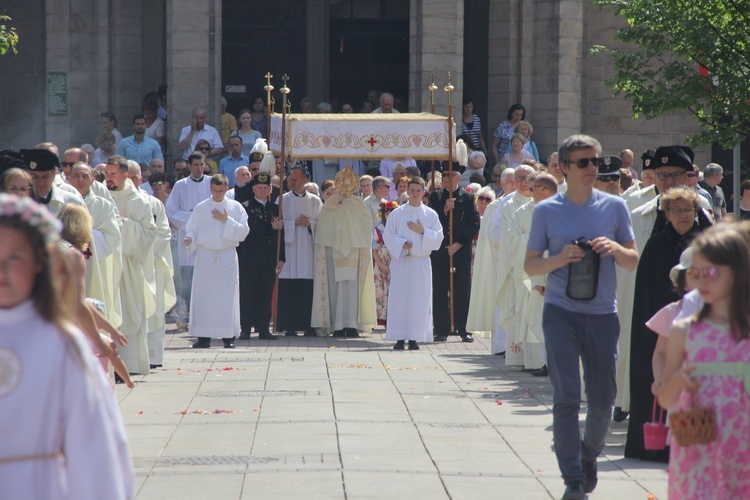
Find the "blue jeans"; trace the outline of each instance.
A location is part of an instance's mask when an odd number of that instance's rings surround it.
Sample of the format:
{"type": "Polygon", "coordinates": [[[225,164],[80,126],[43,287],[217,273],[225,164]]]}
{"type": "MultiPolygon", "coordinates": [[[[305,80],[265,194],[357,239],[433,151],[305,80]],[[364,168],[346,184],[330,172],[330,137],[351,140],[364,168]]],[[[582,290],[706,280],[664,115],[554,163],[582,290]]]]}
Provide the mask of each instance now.
{"type": "Polygon", "coordinates": [[[553,430],[555,451],[559,467],[566,484],[584,481],[581,460],[595,460],[602,451],[609,428],[616,392],[615,368],[618,351],[619,323],[616,313],[600,315],[574,313],[553,305],[545,304],[543,312],[543,324],[549,376],[553,386],[553,430]],[[587,402],[587,410],[583,440],[580,435],[579,418],[581,398],[579,356],[582,360],[587,402]]]}

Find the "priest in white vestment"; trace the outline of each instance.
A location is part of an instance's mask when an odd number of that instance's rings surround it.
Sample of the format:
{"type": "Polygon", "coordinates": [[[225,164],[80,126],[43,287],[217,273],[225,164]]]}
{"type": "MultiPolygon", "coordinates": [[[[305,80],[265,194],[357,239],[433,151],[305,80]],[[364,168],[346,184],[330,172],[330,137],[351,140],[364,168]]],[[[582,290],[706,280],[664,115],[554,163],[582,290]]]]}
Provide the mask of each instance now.
{"type": "Polygon", "coordinates": [[[330,196],[323,206],[318,221],[316,236],[314,289],[311,327],[320,328],[323,333],[341,337],[358,337],[359,331],[370,332],[377,321],[376,315],[373,264],[371,253],[372,239],[372,215],[360,197],[352,196],[359,186],[359,179],[350,167],[339,172],[336,177],[337,194],[330,196]]]}
{"type": "Polygon", "coordinates": [[[153,282],[154,286],[155,308],[154,313],[147,318],[147,339],[150,368],[157,368],[163,366],[166,327],[165,314],[176,304],[176,295],[173,278],[173,262],[170,244],[171,238],[171,231],[164,205],[160,200],[140,189],[141,185],[141,170],[138,164],[133,165],[133,161],[129,160],[130,165],[129,176],[139,193],[149,204],[153,213],[157,231],[153,246],[154,269],[153,282]]]}
{"type": "Polygon", "coordinates": [[[150,287],[145,277],[153,276],[153,242],[156,237],[157,230],[150,205],[139,194],[128,177],[129,165],[124,157],[116,155],[107,160],[106,173],[107,186],[122,217],[122,278],[120,284],[123,319],[120,330],[128,339],[128,345],[120,348],[121,357],[131,373],[149,374],[149,363],[147,343],[147,319],[155,309],[155,296],[147,292],[150,287]]]}
{"type": "Polygon", "coordinates": [[[518,365],[523,363],[523,356],[520,346],[514,345],[515,335],[515,324],[513,320],[515,313],[515,289],[512,279],[512,258],[518,249],[514,247],[513,235],[507,232],[507,228],[513,213],[523,205],[531,200],[531,194],[527,182],[527,177],[535,171],[527,165],[520,165],[514,172],[517,190],[508,200],[502,208],[493,215],[491,230],[493,238],[499,241],[499,249],[498,264],[496,268],[496,282],[495,295],[500,311],[500,325],[506,332],[506,365],[518,365]]]}
{"type": "Polygon", "coordinates": [[[234,339],[240,332],[239,271],[236,248],[247,236],[249,232],[247,212],[241,204],[224,196],[228,188],[228,180],[223,174],[216,174],[210,180],[211,198],[200,203],[196,206],[186,226],[186,235],[182,242],[188,254],[194,255],[195,268],[190,313],[190,332],[199,339],[193,346],[199,348],[209,348],[211,338],[223,338],[225,348],[235,348],[234,339]]]}
{"type": "MultiPolygon", "coordinates": [[[[166,202],[166,210],[169,220],[178,230],[177,241],[181,242],[186,234],[186,226],[193,210],[197,204],[211,197],[210,186],[210,176],[204,175],[203,171],[205,163],[205,158],[201,153],[197,152],[188,156],[188,167],[191,172],[189,176],[176,182],[166,202]]],[[[195,254],[188,254],[184,246],[178,245],[179,262],[181,277],[181,295],[178,299],[177,322],[186,322],[191,298],[192,283],[195,260],[195,254]]]]}
{"type": "Polygon", "coordinates": [[[439,248],[444,238],[442,226],[438,214],[432,209],[422,203],[422,198],[425,192],[425,181],[419,177],[410,179],[407,191],[410,201],[396,209],[389,215],[383,236],[384,242],[392,257],[390,265],[391,275],[388,297],[386,340],[396,341],[394,350],[404,349],[404,341],[409,340],[409,350],[419,349],[418,342],[433,342],[433,330],[432,301],[423,299],[432,297],[432,272],[430,254],[439,248]]]}
{"type": "MultiPolygon", "coordinates": [[[[92,241],[91,249],[92,255],[87,261],[86,296],[99,300],[104,303],[106,308],[105,312],[108,320],[114,327],[119,327],[122,322],[122,312],[119,288],[122,273],[121,228],[122,221],[113,201],[111,202],[95,193],[93,188],[95,184],[102,185],[93,179],[93,171],[90,166],[79,162],[70,170],[70,181],[72,186],[76,188],[83,198],[93,220],[92,241]]],[[[108,198],[112,199],[111,194],[107,191],[108,198]]]]}
{"type": "Polygon", "coordinates": [[[286,332],[286,336],[295,336],[297,331],[309,336],[315,336],[316,332],[311,326],[311,318],[313,299],[314,260],[315,236],[319,216],[322,206],[320,198],[305,191],[306,175],[303,169],[295,168],[290,173],[287,179],[289,191],[283,195],[281,208],[284,225],[285,264],[279,276],[278,285],[277,321],[276,330],[286,332]]]}

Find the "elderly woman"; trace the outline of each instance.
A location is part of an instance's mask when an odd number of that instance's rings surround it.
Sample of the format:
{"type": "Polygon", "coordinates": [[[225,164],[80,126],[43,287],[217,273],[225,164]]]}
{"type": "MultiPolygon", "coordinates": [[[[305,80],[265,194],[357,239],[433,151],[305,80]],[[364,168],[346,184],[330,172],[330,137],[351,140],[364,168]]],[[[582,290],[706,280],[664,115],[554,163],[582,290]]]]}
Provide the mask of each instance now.
{"type": "Polygon", "coordinates": [[[643,424],[651,420],[653,397],[651,390],[653,381],[652,360],[657,338],[644,324],[664,306],[679,299],[669,279],[670,270],[679,262],[679,257],[699,231],[696,218],[701,205],[696,190],[686,186],[677,186],[663,193],[660,198],[659,208],[666,216],[668,223],[661,229],[656,229],[645,245],[639,261],[636,274],[635,297],[632,319],[630,364],[630,392],[631,398],[630,417],[625,457],[667,462],[669,452],[665,450],[656,451],[644,450],[643,424]]]}
{"type": "Polygon", "coordinates": [[[98,136],[95,142],[97,147],[92,158],[91,166],[95,166],[102,163],[106,163],[107,159],[115,155],[117,150],[115,135],[110,132],[104,132],[98,136]]]}
{"type": "MultiPolygon", "coordinates": [[[[531,139],[531,135],[533,132],[533,128],[529,121],[521,120],[516,125],[513,132],[520,134],[524,137],[525,141],[523,148],[523,150],[530,154],[534,157],[535,161],[539,162],[539,153],[536,144],[531,139]]],[[[511,147],[509,145],[508,152],[511,152],[511,147]]]]}
{"type": "Polygon", "coordinates": [[[525,108],[520,104],[515,104],[510,107],[505,121],[501,122],[493,134],[493,138],[491,150],[495,164],[500,163],[500,159],[507,151],[517,123],[525,119],[525,108]]]}
{"type": "Polygon", "coordinates": [[[502,159],[502,163],[504,163],[509,167],[514,169],[521,165],[526,160],[535,160],[534,156],[523,149],[527,139],[521,133],[514,133],[510,142],[510,151],[505,154],[502,159]]]}
{"type": "Polygon", "coordinates": [[[30,197],[36,201],[36,193],[32,178],[28,172],[19,168],[11,168],[0,175],[0,192],[12,194],[21,197],[30,197]]]}

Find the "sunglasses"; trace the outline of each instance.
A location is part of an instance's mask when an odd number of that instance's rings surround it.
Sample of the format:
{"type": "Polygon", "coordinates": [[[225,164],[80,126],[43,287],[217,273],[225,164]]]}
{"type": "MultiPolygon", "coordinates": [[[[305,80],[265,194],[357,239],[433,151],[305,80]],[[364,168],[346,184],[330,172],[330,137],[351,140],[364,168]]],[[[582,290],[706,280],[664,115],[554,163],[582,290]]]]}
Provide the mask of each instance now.
{"type": "Polygon", "coordinates": [[[666,173],[656,173],[657,178],[661,181],[666,181],[667,179],[671,179],[677,181],[683,178],[686,174],[686,172],[682,171],[684,172],[666,173]]]}
{"type": "Polygon", "coordinates": [[[599,157],[593,157],[591,158],[582,158],[575,161],[566,161],[565,163],[569,164],[573,163],[580,169],[586,168],[590,164],[591,164],[597,167],[599,163],[600,159],[599,157]]]}
{"type": "Polygon", "coordinates": [[[478,196],[477,199],[479,201],[487,202],[488,203],[492,202],[492,199],[489,197],[482,196],[478,196]]]}
{"type": "Polygon", "coordinates": [[[621,179],[619,174],[614,174],[616,175],[599,176],[597,177],[597,181],[606,183],[609,182],[617,182],[621,179]]]}
{"type": "Polygon", "coordinates": [[[70,167],[74,166],[76,162],[68,162],[62,161],[64,162],[61,162],[62,167],[70,167]]]}
{"type": "Polygon", "coordinates": [[[701,276],[708,281],[714,282],[719,278],[720,274],[718,269],[714,266],[709,266],[704,268],[700,269],[693,267],[686,269],[686,274],[691,277],[698,280],[701,276]]]}

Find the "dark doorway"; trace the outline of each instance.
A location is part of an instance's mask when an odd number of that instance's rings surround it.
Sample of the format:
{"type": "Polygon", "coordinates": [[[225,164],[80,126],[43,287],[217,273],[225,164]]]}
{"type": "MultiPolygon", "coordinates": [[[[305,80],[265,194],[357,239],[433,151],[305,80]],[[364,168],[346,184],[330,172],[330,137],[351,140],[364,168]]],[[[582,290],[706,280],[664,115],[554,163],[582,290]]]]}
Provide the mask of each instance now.
{"type": "Polygon", "coordinates": [[[397,108],[403,111],[408,111],[409,49],[409,0],[386,0],[358,3],[351,0],[344,0],[332,8],[330,21],[329,84],[330,99],[339,103],[350,102],[358,112],[371,89],[394,94],[397,108]]]}

